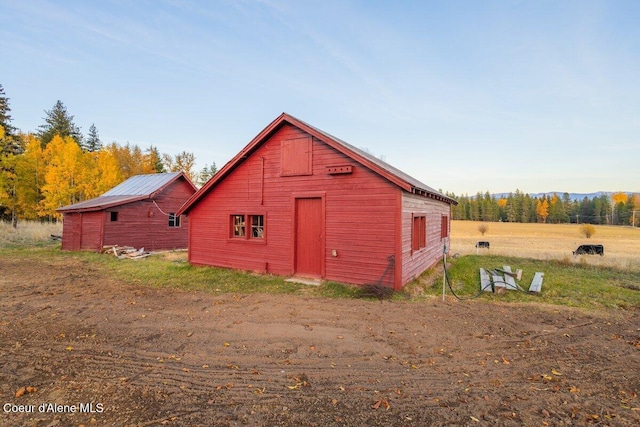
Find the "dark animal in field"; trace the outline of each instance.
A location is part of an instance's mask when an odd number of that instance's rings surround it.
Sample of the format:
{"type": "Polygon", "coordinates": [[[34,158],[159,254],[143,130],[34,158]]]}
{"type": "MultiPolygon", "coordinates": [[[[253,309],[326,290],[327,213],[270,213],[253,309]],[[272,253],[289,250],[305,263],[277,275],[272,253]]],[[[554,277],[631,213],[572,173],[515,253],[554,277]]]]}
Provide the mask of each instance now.
{"type": "Polygon", "coordinates": [[[487,241],[478,241],[476,244],[476,248],[485,248],[489,249],[490,247],[490,243],[487,241]]]}
{"type": "Polygon", "coordinates": [[[603,256],[604,254],[604,249],[603,245],[595,245],[590,244],[586,245],[580,245],[574,252],[573,250],[573,255],[579,255],[583,254],[592,255],[598,255],[603,256]]]}

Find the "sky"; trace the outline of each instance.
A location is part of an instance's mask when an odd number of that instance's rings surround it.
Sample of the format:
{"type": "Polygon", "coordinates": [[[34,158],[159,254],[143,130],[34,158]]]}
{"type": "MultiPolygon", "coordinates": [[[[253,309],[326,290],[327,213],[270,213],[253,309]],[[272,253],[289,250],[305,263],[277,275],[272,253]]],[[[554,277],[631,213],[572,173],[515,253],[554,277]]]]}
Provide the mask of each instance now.
{"type": "Polygon", "coordinates": [[[24,132],[35,132],[44,122],[45,113],[60,99],[85,135],[94,123],[103,143],[136,144],[144,149],[154,144],[162,153],[194,152],[198,168],[214,162],[220,168],[283,111],[381,158],[433,188],[458,195],[482,192],[549,192],[640,191],[640,2],[633,0],[465,1],[243,0],[100,0],[92,1],[0,0],[0,82],[10,103],[13,125],[24,132]]]}

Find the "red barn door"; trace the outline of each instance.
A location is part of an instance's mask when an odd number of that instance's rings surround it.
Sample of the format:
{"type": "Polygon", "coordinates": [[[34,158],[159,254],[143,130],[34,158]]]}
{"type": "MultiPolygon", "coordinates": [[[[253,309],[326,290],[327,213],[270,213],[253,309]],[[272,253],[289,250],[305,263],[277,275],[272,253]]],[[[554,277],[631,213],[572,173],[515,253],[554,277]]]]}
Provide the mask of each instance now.
{"type": "Polygon", "coordinates": [[[324,251],[323,218],[322,198],[295,198],[295,255],[295,274],[322,277],[322,271],[324,251]]]}
{"type": "Polygon", "coordinates": [[[80,249],[83,250],[100,250],[102,246],[102,224],[104,215],[102,211],[97,212],[86,212],[81,214],[81,226],[80,249]]]}
{"type": "Polygon", "coordinates": [[[63,230],[62,249],[65,250],[76,251],[80,250],[81,244],[81,221],[82,213],[67,213],[63,215],[63,230]]]}

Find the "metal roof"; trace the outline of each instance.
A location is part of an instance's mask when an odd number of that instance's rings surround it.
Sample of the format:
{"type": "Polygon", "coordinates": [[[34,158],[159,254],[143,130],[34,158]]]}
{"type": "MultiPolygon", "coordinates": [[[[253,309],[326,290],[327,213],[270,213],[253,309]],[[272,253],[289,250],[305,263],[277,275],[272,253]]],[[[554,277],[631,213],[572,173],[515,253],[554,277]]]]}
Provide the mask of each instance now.
{"type": "Polygon", "coordinates": [[[83,211],[92,211],[105,209],[114,206],[116,206],[146,198],[146,196],[126,196],[102,196],[92,199],[70,205],[57,209],[58,212],[83,211]]]}
{"type": "Polygon", "coordinates": [[[171,173],[164,173],[141,175],[133,176],[100,196],[100,197],[109,196],[148,196],[160,189],[170,182],[180,174],[180,172],[175,172],[171,173]]]}
{"type": "Polygon", "coordinates": [[[286,113],[282,113],[260,133],[232,159],[199,190],[188,199],[180,210],[179,214],[188,213],[191,208],[243,161],[285,123],[293,125],[319,139],[337,150],[359,162],[409,192],[436,199],[448,203],[458,205],[457,201],[437,191],[393,166],[354,146],[286,113]]]}
{"type": "MultiPolygon", "coordinates": [[[[58,212],[94,211],[120,205],[148,198],[184,174],[181,172],[174,172],[170,173],[164,173],[140,175],[133,176],[100,196],[96,198],[59,208],[58,212]]],[[[189,180],[184,176],[185,180],[193,186],[189,180]]]]}
{"type": "Polygon", "coordinates": [[[440,196],[445,199],[452,200],[448,197],[440,193],[431,187],[425,184],[386,162],[365,151],[354,146],[348,143],[343,140],[332,135],[298,119],[295,119],[336,142],[348,150],[358,154],[373,163],[377,166],[395,176],[406,182],[417,189],[431,194],[440,196]]]}

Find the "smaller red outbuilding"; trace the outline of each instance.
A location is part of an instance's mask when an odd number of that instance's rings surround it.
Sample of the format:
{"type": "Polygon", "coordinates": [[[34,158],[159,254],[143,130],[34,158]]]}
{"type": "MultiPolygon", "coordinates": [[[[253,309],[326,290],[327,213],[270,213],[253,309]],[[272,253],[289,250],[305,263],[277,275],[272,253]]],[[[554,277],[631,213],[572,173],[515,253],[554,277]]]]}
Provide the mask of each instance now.
{"type": "Polygon", "coordinates": [[[176,214],[185,201],[196,192],[196,186],[181,172],[156,174],[137,175],[128,179],[99,197],[57,209],[63,216],[63,230],[62,249],[73,251],[85,250],[98,251],[105,245],[131,246],[148,250],[164,250],[186,248],[188,239],[188,228],[187,219],[176,214]]]}

